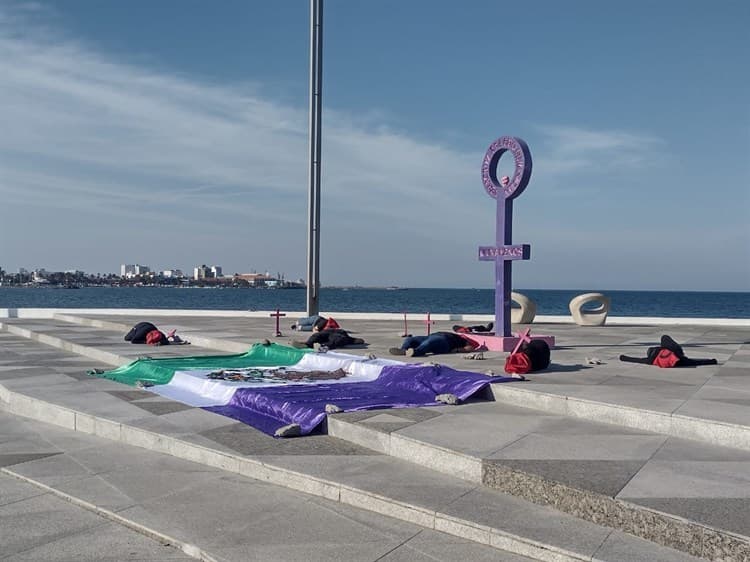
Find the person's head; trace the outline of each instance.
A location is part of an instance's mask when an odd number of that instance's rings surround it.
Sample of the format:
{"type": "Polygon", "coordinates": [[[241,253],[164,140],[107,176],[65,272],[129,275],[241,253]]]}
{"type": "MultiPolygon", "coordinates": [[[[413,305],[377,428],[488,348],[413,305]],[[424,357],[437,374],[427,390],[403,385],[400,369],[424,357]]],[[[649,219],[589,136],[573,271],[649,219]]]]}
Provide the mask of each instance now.
{"type": "Polygon", "coordinates": [[[501,178],[500,182],[502,186],[502,187],[506,187],[510,182],[510,180],[509,176],[505,175],[501,178]]]}

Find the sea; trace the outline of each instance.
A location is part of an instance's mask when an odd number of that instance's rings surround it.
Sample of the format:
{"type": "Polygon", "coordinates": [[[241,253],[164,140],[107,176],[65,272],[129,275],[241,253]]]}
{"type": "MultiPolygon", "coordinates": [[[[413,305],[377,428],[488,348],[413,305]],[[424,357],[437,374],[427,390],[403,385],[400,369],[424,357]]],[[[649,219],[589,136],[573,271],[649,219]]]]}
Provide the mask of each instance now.
{"type": "MultiPolygon", "coordinates": [[[[56,288],[0,287],[0,308],[128,308],[151,309],[238,310],[258,311],[279,309],[283,312],[304,312],[306,305],[306,289],[192,288],[157,287],[106,287],[56,288]]],[[[319,310],[331,312],[370,312],[423,314],[428,312],[438,314],[494,314],[494,291],[489,289],[394,288],[321,288],[319,310]]],[[[611,298],[610,316],[694,318],[750,318],[750,292],[600,291],[611,298]]],[[[594,290],[564,290],[516,289],[536,302],[538,315],[569,315],[568,303],[574,296],[594,290]]]]}

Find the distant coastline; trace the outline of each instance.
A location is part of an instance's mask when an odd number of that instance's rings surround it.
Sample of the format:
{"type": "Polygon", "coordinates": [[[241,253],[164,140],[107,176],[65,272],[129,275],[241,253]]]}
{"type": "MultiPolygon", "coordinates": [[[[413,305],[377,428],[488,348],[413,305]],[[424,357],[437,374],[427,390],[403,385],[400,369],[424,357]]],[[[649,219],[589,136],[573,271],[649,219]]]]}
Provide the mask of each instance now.
{"type": "MultiPolygon", "coordinates": [[[[77,290],[46,288],[38,290],[21,290],[29,287],[0,287],[0,308],[120,308],[145,309],[248,310],[280,310],[292,313],[305,311],[307,291],[274,289],[250,290],[246,288],[217,287],[212,290],[163,290],[172,287],[144,286],[140,287],[82,287],[77,290]]],[[[322,311],[405,313],[421,316],[427,312],[449,314],[494,314],[494,289],[464,289],[410,288],[402,289],[354,287],[322,287],[320,295],[320,306],[322,311]]],[[[697,318],[750,318],[750,292],[666,291],[639,291],[603,290],[612,300],[611,316],[697,318]]],[[[574,296],[592,290],[588,288],[575,290],[552,290],[518,289],[522,293],[535,301],[538,315],[569,315],[568,304],[574,296]]]]}

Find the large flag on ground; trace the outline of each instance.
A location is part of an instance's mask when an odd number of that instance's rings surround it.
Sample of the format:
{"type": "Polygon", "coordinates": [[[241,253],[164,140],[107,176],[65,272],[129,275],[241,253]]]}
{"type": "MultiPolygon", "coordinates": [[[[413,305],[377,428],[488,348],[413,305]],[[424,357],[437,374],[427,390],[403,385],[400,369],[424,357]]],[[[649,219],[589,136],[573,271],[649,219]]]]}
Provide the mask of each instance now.
{"type": "Polygon", "coordinates": [[[273,344],[269,345],[256,344],[245,354],[154,359],[143,358],[111,371],[95,373],[101,377],[132,385],[137,385],[162,396],[224,415],[243,422],[271,435],[279,435],[280,430],[293,426],[296,434],[308,434],[325,419],[327,406],[339,411],[350,411],[385,408],[436,406],[436,396],[451,394],[464,401],[490,383],[517,380],[505,377],[494,377],[435,364],[411,364],[397,361],[332,352],[318,353],[273,344]]]}

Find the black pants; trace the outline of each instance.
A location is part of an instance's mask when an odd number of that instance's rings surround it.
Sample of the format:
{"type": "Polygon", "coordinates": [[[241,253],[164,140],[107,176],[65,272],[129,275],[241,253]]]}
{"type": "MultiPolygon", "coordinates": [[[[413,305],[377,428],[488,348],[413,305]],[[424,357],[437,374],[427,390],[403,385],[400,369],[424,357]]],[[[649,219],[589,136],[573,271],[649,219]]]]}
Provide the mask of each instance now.
{"type": "Polygon", "coordinates": [[[316,343],[326,346],[330,349],[334,349],[347,346],[356,343],[355,339],[350,336],[344,329],[332,329],[330,330],[323,330],[313,334],[307,339],[306,343],[308,347],[312,347],[316,343]]]}

